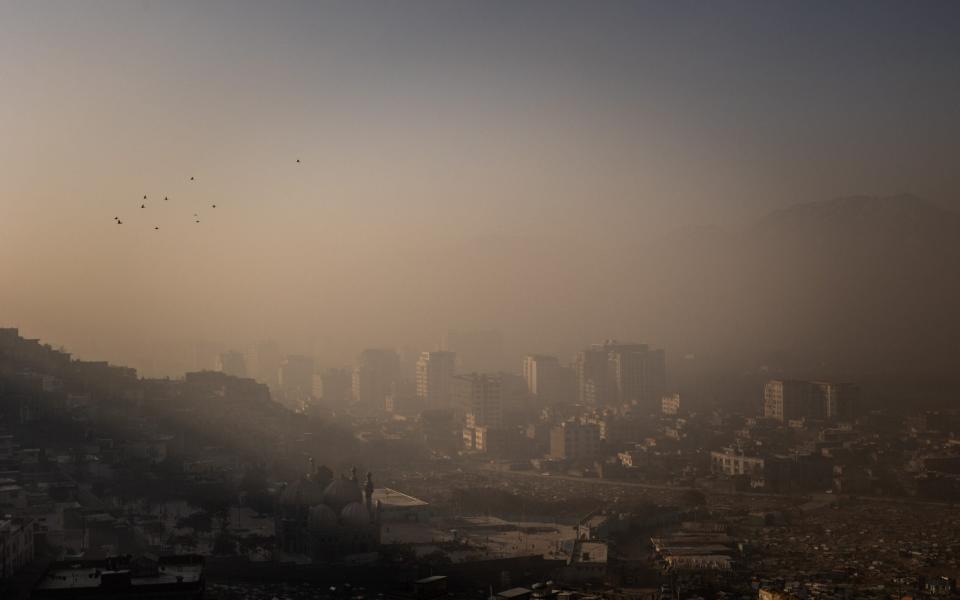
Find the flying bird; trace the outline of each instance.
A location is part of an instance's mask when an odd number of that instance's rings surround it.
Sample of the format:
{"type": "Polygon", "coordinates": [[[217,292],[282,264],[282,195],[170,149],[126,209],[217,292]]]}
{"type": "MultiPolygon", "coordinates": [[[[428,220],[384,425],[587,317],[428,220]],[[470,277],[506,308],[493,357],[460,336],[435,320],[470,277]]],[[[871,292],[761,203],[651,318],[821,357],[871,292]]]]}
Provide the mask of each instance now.
{"type": "Polygon", "coordinates": [[[190,181],[194,181],[195,178],[192,176],[190,177],[190,181]]]}
{"type": "Polygon", "coordinates": [[[143,198],[145,200],[147,199],[147,195],[144,195],[143,198]]]}
{"type": "Polygon", "coordinates": [[[213,203],[212,208],[216,208],[216,204],[214,204],[213,203]]]}
{"type": "Polygon", "coordinates": [[[168,197],[166,196],[164,196],[164,201],[168,201],[168,197]]]}
{"type": "Polygon", "coordinates": [[[300,159],[296,159],[296,163],[298,163],[298,165],[301,161],[300,159]]]}
{"type": "Polygon", "coordinates": [[[141,204],[141,208],[145,208],[145,204],[141,204]]]}
{"type": "Polygon", "coordinates": [[[122,225],[123,224],[121,220],[117,219],[117,223],[118,225],[122,225]]]}
{"type": "Polygon", "coordinates": [[[156,225],[154,229],[156,230],[159,230],[159,227],[157,226],[156,225]]]}

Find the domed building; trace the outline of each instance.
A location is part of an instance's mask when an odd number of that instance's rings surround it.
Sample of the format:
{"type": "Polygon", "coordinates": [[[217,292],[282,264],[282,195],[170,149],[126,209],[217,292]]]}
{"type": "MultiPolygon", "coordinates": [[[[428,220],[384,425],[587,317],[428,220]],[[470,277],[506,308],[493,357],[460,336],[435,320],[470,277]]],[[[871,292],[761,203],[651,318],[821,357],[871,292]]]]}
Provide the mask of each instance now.
{"type": "Polygon", "coordinates": [[[374,506],[372,499],[374,488],[371,473],[367,474],[366,480],[362,488],[354,468],[350,477],[329,478],[330,471],[324,467],[314,469],[311,460],[311,469],[303,478],[290,484],[280,495],[277,530],[279,549],[285,553],[306,555],[315,561],[336,561],[347,555],[375,551],[380,544],[380,506],[374,506]]]}
{"type": "Polygon", "coordinates": [[[284,489],[279,498],[279,503],[282,510],[285,509],[293,511],[305,510],[312,506],[323,502],[324,493],[324,489],[319,483],[312,479],[304,478],[293,482],[284,489]]]}
{"type": "Polygon", "coordinates": [[[352,502],[343,508],[340,515],[340,519],[341,523],[355,529],[362,529],[370,525],[370,516],[364,506],[359,502],[352,502]]]}
{"type": "Polygon", "coordinates": [[[349,479],[342,477],[331,482],[323,492],[322,497],[322,502],[339,514],[348,504],[364,502],[362,492],[358,483],[355,479],[349,479]]]}

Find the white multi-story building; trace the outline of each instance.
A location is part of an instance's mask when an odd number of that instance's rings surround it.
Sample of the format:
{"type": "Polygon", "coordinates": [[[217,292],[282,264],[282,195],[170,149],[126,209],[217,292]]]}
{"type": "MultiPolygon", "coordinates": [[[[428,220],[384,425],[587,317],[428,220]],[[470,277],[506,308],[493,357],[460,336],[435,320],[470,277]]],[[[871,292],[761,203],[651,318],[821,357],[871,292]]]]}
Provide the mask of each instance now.
{"type": "Polygon", "coordinates": [[[731,448],[724,448],[722,451],[711,451],[711,470],[716,473],[721,473],[732,476],[741,475],[762,476],[764,471],[764,460],[762,457],[746,455],[742,451],[731,448]]]}
{"type": "Polygon", "coordinates": [[[681,407],[680,393],[674,393],[672,394],[664,395],[661,399],[661,412],[663,415],[674,416],[679,415],[681,407]]]}
{"type": "Polygon", "coordinates": [[[455,373],[456,354],[448,351],[422,352],[416,364],[416,394],[419,402],[425,409],[438,409],[449,408],[451,403],[453,380],[455,373]]]}
{"type": "Polygon", "coordinates": [[[528,355],[523,360],[523,377],[526,382],[528,391],[531,395],[537,396],[542,394],[548,390],[556,379],[560,366],[559,360],[555,356],[543,355],[528,355]]]}

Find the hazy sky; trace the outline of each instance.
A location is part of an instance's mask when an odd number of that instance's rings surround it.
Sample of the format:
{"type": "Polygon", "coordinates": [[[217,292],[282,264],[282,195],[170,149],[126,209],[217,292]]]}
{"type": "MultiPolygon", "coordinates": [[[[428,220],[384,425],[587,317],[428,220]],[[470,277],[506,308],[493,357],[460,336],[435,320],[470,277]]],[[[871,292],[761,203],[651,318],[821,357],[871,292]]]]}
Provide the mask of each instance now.
{"type": "MultiPolygon", "coordinates": [[[[577,303],[544,313],[542,306],[568,294],[589,302],[580,276],[634,244],[680,226],[706,224],[736,227],[780,206],[850,194],[912,192],[951,207],[960,202],[960,2],[674,2],[532,1],[340,2],[0,1],[0,321],[89,356],[142,364],[158,345],[203,338],[237,345],[266,336],[334,360],[345,360],[364,345],[428,345],[448,327],[498,327],[517,345],[540,351],[616,333],[593,325],[577,303]]],[[[629,336],[644,338],[643,321],[613,315],[629,336]]]]}

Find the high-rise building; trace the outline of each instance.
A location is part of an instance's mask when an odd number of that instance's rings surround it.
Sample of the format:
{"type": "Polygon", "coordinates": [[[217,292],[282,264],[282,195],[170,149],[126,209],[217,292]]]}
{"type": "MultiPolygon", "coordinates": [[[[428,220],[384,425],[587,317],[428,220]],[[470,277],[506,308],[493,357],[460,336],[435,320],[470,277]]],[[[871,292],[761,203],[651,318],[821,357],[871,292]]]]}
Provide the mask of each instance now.
{"type": "Polygon", "coordinates": [[[467,331],[449,330],[443,340],[443,349],[457,354],[457,369],[466,372],[495,372],[504,368],[503,359],[503,339],[499,331],[493,330],[483,330],[467,331]]]}
{"type": "Polygon", "coordinates": [[[576,374],[572,368],[561,365],[556,356],[531,354],[525,357],[522,364],[523,375],[528,391],[538,402],[548,404],[571,402],[575,401],[576,393],[576,374]]]}
{"type": "Polygon", "coordinates": [[[255,367],[255,379],[261,383],[265,384],[272,389],[277,389],[279,386],[279,371],[282,363],[282,359],[278,345],[272,341],[261,341],[255,345],[254,351],[255,367]]]}
{"type": "Polygon", "coordinates": [[[810,406],[812,401],[812,389],[808,382],[788,380],[771,380],[765,383],[763,391],[763,416],[769,418],[780,421],[787,421],[810,416],[811,410],[810,406]]]}
{"type": "Polygon", "coordinates": [[[764,385],[763,394],[763,416],[783,422],[798,419],[818,419],[836,421],[849,421],[853,419],[860,389],[854,384],[817,381],[771,380],[764,385]]]}
{"type": "Polygon", "coordinates": [[[416,381],[409,379],[401,378],[392,385],[390,392],[386,398],[384,407],[386,411],[394,414],[413,417],[422,412],[423,408],[422,404],[418,398],[416,392],[416,381]]]}
{"type": "Polygon", "coordinates": [[[643,371],[640,393],[640,398],[647,406],[651,406],[656,410],[660,408],[660,401],[667,388],[666,363],[665,349],[652,349],[647,352],[643,360],[643,371]]]}
{"type": "Polygon", "coordinates": [[[298,355],[288,355],[283,361],[279,370],[279,387],[285,394],[312,395],[313,389],[314,359],[310,356],[298,355]]]}
{"type": "Polygon", "coordinates": [[[247,377],[246,361],[244,356],[241,352],[233,351],[228,351],[220,354],[218,361],[218,370],[228,375],[242,378],[247,377]]]}
{"type": "Polygon", "coordinates": [[[361,352],[353,372],[352,385],[354,402],[373,408],[382,409],[386,398],[391,392],[391,386],[399,377],[399,357],[395,351],[387,349],[368,349],[361,352]]]}
{"type": "Polygon", "coordinates": [[[594,347],[577,353],[575,365],[578,388],[578,400],[580,404],[596,406],[606,404],[607,371],[607,352],[601,347],[594,347]]]}
{"type": "Polygon", "coordinates": [[[527,385],[522,376],[516,373],[500,372],[496,374],[500,381],[503,416],[505,426],[510,418],[512,424],[519,426],[525,424],[528,416],[524,410],[532,408],[530,403],[531,397],[527,389],[527,385]]]}
{"type": "Polygon", "coordinates": [[[600,438],[600,429],[598,425],[593,423],[583,423],[576,421],[566,421],[552,428],[550,435],[550,454],[552,458],[578,460],[587,460],[595,458],[599,450],[600,438]]]}
{"type": "Polygon", "coordinates": [[[531,395],[538,396],[544,393],[550,385],[560,367],[559,361],[556,356],[544,355],[535,355],[531,354],[526,356],[523,360],[522,366],[524,378],[527,384],[528,391],[531,395]]]}
{"type": "Polygon", "coordinates": [[[320,399],[329,407],[342,407],[348,405],[352,396],[352,374],[350,370],[346,369],[328,368],[319,373],[315,373],[313,377],[313,396],[320,399]]]}
{"type": "Polygon", "coordinates": [[[447,351],[422,352],[416,364],[416,392],[418,400],[425,410],[450,408],[453,379],[455,373],[455,365],[456,357],[455,353],[447,351]]]}
{"type": "Polygon", "coordinates": [[[818,382],[813,382],[817,394],[823,407],[822,411],[825,418],[832,421],[853,421],[856,411],[856,406],[859,400],[859,388],[856,384],[850,383],[818,382]]]}
{"type": "Polygon", "coordinates": [[[455,400],[455,414],[467,420],[469,427],[486,427],[490,429],[498,429],[502,427],[503,411],[502,384],[500,376],[487,374],[470,373],[453,377],[453,385],[455,400]]]}
{"type": "Polygon", "coordinates": [[[581,403],[595,406],[637,403],[647,406],[652,410],[659,410],[659,402],[666,385],[665,355],[663,349],[651,349],[645,344],[624,344],[609,340],[578,353],[576,363],[579,397],[581,403]]]}
{"type": "Polygon", "coordinates": [[[576,369],[573,365],[563,365],[558,371],[555,391],[547,395],[546,400],[553,403],[573,404],[577,402],[578,392],[576,369]]]}

